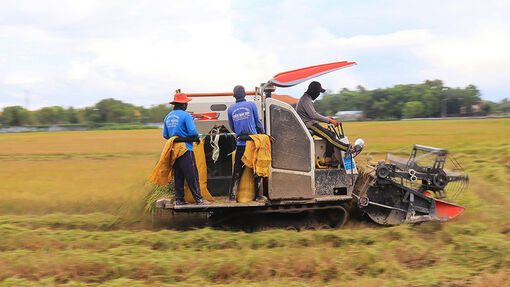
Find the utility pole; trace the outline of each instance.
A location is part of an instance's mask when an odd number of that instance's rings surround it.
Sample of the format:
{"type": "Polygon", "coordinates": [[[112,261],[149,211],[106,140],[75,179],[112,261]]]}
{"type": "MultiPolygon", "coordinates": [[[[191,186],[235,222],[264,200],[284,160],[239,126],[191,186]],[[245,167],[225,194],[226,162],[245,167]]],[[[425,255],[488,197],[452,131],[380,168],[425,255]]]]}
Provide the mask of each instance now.
{"type": "Polygon", "coordinates": [[[441,100],[441,117],[443,117],[443,118],[447,116],[447,100],[446,98],[441,100]]]}

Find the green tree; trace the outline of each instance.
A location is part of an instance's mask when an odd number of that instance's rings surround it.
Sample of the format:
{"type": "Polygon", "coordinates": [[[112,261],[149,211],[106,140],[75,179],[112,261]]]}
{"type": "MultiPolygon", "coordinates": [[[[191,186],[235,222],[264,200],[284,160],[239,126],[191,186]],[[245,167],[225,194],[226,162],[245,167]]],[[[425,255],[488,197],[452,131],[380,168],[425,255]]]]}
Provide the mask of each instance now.
{"type": "Polygon", "coordinates": [[[464,90],[463,88],[462,104],[465,108],[468,114],[472,113],[472,106],[480,102],[480,92],[475,85],[468,85],[464,90]]]}
{"type": "Polygon", "coordinates": [[[9,126],[18,126],[31,125],[36,123],[36,120],[34,116],[31,112],[20,106],[12,106],[3,108],[3,113],[1,119],[2,125],[9,126]]]}
{"type": "Polygon", "coordinates": [[[74,109],[73,107],[69,107],[65,112],[66,117],[64,122],[74,124],[81,123],[83,122],[83,118],[79,110],[74,109]]]}
{"type": "Polygon", "coordinates": [[[110,98],[102,100],[95,105],[88,113],[88,119],[94,122],[99,122],[126,123],[133,122],[135,115],[135,107],[130,104],[124,103],[121,101],[110,98]]]}
{"type": "Polygon", "coordinates": [[[66,112],[62,107],[58,106],[53,106],[51,107],[45,107],[36,112],[36,115],[39,123],[44,124],[50,124],[67,123],[66,112]]]}
{"type": "Polygon", "coordinates": [[[496,103],[490,101],[486,101],[482,103],[480,107],[480,111],[485,115],[488,115],[500,113],[502,112],[502,110],[501,106],[496,103]]]}
{"type": "Polygon", "coordinates": [[[317,111],[325,115],[332,115],[339,111],[350,110],[362,110],[367,118],[378,119],[402,118],[404,115],[404,109],[407,102],[421,102],[423,105],[423,110],[419,113],[424,117],[436,117],[441,115],[442,101],[446,101],[448,114],[452,115],[464,113],[468,115],[473,113],[471,107],[480,102],[480,92],[474,85],[470,85],[465,88],[453,88],[445,87],[442,80],[428,80],[423,83],[419,84],[397,85],[391,88],[368,90],[360,85],[354,92],[344,88],[337,94],[327,94],[315,103],[317,111]]]}
{"type": "Polygon", "coordinates": [[[422,117],[424,116],[425,108],[424,104],[418,101],[410,101],[412,102],[407,102],[404,106],[403,110],[403,114],[405,118],[411,118],[422,117]]]}
{"type": "Polygon", "coordinates": [[[510,113],[510,100],[506,98],[504,99],[498,104],[503,113],[510,113]]]}
{"type": "Polygon", "coordinates": [[[152,106],[144,111],[143,112],[144,116],[146,116],[148,122],[154,123],[158,122],[162,122],[165,117],[172,109],[172,107],[168,104],[159,104],[161,105],[152,106]]]}

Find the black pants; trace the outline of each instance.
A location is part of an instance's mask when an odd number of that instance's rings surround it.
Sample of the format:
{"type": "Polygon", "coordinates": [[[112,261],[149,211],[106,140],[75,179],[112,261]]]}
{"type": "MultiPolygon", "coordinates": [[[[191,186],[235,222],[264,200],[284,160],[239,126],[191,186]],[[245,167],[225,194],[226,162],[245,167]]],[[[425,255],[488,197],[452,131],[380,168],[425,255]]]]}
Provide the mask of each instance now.
{"type": "Polygon", "coordinates": [[[174,178],[175,193],[176,201],[184,202],[184,183],[185,179],[186,179],[192,195],[197,203],[203,199],[201,195],[200,185],[198,179],[198,171],[195,162],[194,151],[188,151],[181,156],[182,157],[177,158],[173,166],[174,178]]]}
{"type": "Polygon", "coordinates": [[[343,151],[347,151],[349,147],[350,146],[340,141],[333,132],[323,127],[318,123],[314,123],[313,125],[308,128],[312,130],[313,130],[316,135],[326,140],[327,141],[326,146],[325,158],[326,157],[330,157],[332,156],[334,151],[334,147],[336,147],[343,151]]]}
{"type": "MultiPolygon", "coordinates": [[[[246,146],[238,145],[236,149],[233,172],[232,181],[230,187],[229,194],[229,198],[233,200],[236,199],[238,188],[240,181],[242,175],[245,169],[245,164],[241,161],[244,154],[246,146]]],[[[256,195],[259,196],[259,190],[260,190],[259,186],[261,177],[254,174],[254,182],[256,195]]]]}

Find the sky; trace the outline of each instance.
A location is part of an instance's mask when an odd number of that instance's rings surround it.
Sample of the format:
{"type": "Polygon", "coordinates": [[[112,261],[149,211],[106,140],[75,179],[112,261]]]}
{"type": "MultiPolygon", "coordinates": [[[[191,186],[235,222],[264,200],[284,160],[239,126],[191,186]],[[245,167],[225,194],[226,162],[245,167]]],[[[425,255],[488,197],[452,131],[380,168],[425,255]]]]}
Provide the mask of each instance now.
{"type": "MultiPolygon", "coordinates": [[[[287,0],[277,1],[221,1],[108,1],[0,0],[0,107],[20,105],[33,109],[54,105],[80,107],[91,106],[106,97],[148,107],[169,101],[177,88],[185,92],[230,92],[235,85],[240,84],[251,90],[280,72],[318,64],[348,60],[357,62],[356,66],[334,72],[317,78],[328,91],[335,92],[360,85],[368,89],[383,88],[399,84],[421,83],[426,80],[440,79],[449,87],[464,87],[472,83],[480,88],[484,100],[499,101],[510,96],[510,1],[435,0],[421,1],[406,0],[314,1],[287,0]]],[[[309,81],[290,88],[277,88],[277,93],[301,97],[309,81]]]]}

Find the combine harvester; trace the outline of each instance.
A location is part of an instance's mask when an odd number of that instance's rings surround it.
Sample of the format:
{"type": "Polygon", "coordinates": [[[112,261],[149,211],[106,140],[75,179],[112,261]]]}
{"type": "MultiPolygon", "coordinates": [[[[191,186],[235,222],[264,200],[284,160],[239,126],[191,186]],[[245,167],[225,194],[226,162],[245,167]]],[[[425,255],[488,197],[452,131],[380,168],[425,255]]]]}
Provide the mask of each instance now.
{"type": "MultiPolygon", "coordinates": [[[[274,94],[275,87],[290,87],[324,74],[357,64],[345,61],[308,67],[278,74],[252,92],[247,92],[247,99],[256,103],[267,134],[275,138],[271,148],[270,174],[261,187],[269,201],[228,204],[223,202],[227,195],[231,179],[232,159],[228,154],[232,151],[232,145],[236,138],[226,130],[220,131],[214,127],[227,124],[227,107],[234,103],[232,93],[202,94],[186,94],[195,99],[188,105],[199,131],[210,138],[206,142],[206,155],[213,137],[220,134],[219,145],[230,149],[215,161],[206,156],[208,171],[208,190],[218,200],[211,205],[174,205],[171,200],[161,199],[156,202],[156,207],[179,212],[208,212],[209,224],[213,226],[228,224],[243,228],[249,225],[290,226],[300,229],[327,225],[334,228],[342,226],[349,216],[344,206],[352,202],[378,224],[393,225],[409,222],[444,221],[455,217],[466,209],[450,202],[467,187],[468,178],[456,160],[444,149],[415,145],[407,159],[391,155],[377,164],[358,169],[354,159],[360,151],[347,157],[336,148],[334,158],[341,159],[339,166],[334,168],[321,166],[320,161],[326,146],[326,141],[312,135],[291,105],[280,100],[281,96],[274,94]],[[450,171],[445,166],[452,166],[450,171]]],[[[349,138],[344,135],[342,127],[329,126],[345,144],[349,144],[349,138]]]]}

